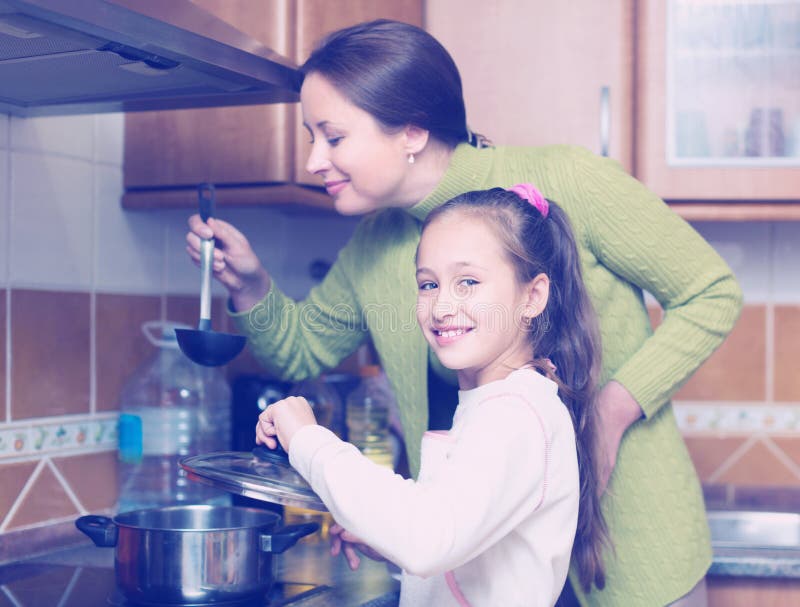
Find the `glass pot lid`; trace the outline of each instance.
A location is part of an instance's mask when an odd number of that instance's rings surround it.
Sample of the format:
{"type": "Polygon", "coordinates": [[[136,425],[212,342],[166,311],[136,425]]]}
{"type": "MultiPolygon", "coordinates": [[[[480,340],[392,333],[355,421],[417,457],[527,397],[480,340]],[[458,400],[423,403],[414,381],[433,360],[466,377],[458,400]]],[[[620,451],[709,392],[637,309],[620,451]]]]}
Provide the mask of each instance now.
{"type": "Polygon", "coordinates": [[[181,460],[180,464],[191,480],[198,481],[244,496],[268,502],[320,511],[327,511],[326,507],[304,479],[290,464],[284,451],[274,451],[260,445],[251,452],[218,452],[188,457],[181,460]]]}

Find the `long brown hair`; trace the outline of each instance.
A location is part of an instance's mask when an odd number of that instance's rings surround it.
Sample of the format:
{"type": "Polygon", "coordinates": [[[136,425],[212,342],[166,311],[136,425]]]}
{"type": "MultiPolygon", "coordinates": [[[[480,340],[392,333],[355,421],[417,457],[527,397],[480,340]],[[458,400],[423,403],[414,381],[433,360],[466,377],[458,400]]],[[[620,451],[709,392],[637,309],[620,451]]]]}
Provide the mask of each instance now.
{"type": "Polygon", "coordinates": [[[313,73],[321,75],[352,103],[371,115],[388,131],[412,125],[428,130],[431,136],[452,148],[464,141],[481,148],[488,141],[468,129],[460,74],[451,56],[441,43],[425,30],[410,24],[386,19],[378,19],[337,30],[323,38],[300,69],[303,76],[313,73]]]}
{"type": "Polygon", "coordinates": [[[534,366],[557,383],[559,396],[569,410],[575,430],[580,478],[580,497],[577,530],[572,552],[572,560],[577,569],[582,587],[588,592],[593,584],[600,589],[606,585],[602,551],[609,544],[607,527],[600,506],[598,491],[598,471],[594,458],[597,435],[596,399],[601,350],[597,320],[583,283],[579,255],[569,220],[563,210],[550,200],[546,218],[538,209],[515,193],[499,188],[489,190],[467,192],[452,199],[431,213],[426,220],[425,226],[446,213],[465,212],[485,221],[496,234],[515,268],[520,283],[527,283],[542,272],[550,278],[550,293],[545,310],[533,319],[529,331],[534,366]]]}

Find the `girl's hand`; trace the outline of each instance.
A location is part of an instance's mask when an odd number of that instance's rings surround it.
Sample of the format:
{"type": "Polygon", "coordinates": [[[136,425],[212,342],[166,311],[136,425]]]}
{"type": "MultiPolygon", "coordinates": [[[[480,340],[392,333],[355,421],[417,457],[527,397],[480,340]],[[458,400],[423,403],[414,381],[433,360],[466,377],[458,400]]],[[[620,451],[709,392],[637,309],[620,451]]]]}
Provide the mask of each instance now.
{"type": "Polygon", "coordinates": [[[213,276],[228,289],[235,310],[239,311],[248,310],[263,299],[271,285],[271,279],[252,249],[246,237],[231,224],[215,218],[209,218],[208,223],[203,222],[199,215],[195,213],[188,220],[190,230],[186,237],[187,245],[186,249],[196,266],[200,265],[200,240],[215,238],[215,244],[212,268],[213,276]]]}
{"type": "Polygon", "coordinates": [[[378,561],[387,561],[385,557],[366,544],[358,537],[345,529],[337,523],[333,523],[330,528],[329,532],[331,539],[331,552],[332,556],[336,556],[341,553],[343,553],[351,570],[357,570],[360,564],[360,558],[356,552],[360,552],[369,558],[378,561]]]}
{"type": "Polygon", "coordinates": [[[598,470],[598,494],[602,495],[606,489],[615,465],[620,444],[625,431],[642,416],[642,409],[631,393],[621,384],[612,380],[603,388],[598,396],[598,435],[596,439],[598,470]]]}
{"type": "Polygon", "coordinates": [[[305,398],[292,396],[269,405],[259,416],[256,428],[256,444],[264,444],[271,449],[277,448],[278,441],[283,448],[288,454],[292,438],[299,429],[308,425],[313,425],[317,423],[312,409],[305,398]]]}

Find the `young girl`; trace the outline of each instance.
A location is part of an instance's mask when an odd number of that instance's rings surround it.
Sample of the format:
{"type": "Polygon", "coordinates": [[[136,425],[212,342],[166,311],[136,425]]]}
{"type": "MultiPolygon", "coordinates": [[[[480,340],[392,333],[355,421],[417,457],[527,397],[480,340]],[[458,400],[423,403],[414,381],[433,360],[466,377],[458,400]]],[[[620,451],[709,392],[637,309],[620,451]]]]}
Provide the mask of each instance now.
{"type": "Polygon", "coordinates": [[[425,222],[417,252],[418,320],[424,336],[443,365],[456,371],[459,384],[459,402],[450,432],[425,434],[422,444],[422,466],[417,481],[407,480],[367,460],[358,450],[316,423],[306,400],[294,396],[269,406],[258,418],[256,441],[275,448],[277,439],[289,453],[290,461],[316,491],[338,522],[334,550],[364,543],[370,556],[380,555],[402,567],[401,605],[543,606],[555,604],[567,576],[571,553],[584,589],[605,584],[600,554],[606,530],[599,506],[597,476],[590,460],[595,434],[594,402],[599,350],[594,314],[583,286],[577,249],[565,213],[527,183],[507,190],[498,188],[461,194],[431,213],[425,222]]]}

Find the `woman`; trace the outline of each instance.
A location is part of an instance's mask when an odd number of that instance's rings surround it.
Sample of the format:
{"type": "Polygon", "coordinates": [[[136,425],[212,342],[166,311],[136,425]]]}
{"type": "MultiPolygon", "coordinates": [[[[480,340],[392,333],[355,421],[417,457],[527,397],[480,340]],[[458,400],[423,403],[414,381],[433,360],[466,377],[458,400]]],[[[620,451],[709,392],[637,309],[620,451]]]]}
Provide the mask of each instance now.
{"type": "Polygon", "coordinates": [[[415,325],[415,255],[421,223],[431,211],[461,192],[532,182],[563,208],[572,223],[582,261],[586,287],[599,317],[604,356],[599,399],[601,483],[609,482],[602,501],[614,551],[606,556],[606,588],[585,594],[576,587],[581,602],[592,605],[705,605],[704,576],[712,558],[701,487],[677,427],[669,398],[725,338],[738,317],[742,296],[733,274],[710,246],[687,224],[615,162],[568,145],[527,148],[479,147],[467,128],[458,70],[444,48],[426,32],[402,23],[377,21],[342,30],[329,36],[303,66],[302,111],[313,145],[306,169],[321,177],[340,214],[366,214],[324,281],[302,302],[293,302],[279,291],[242,234],[219,219],[203,224],[197,216],[190,217],[189,254],[198,262],[199,237],[217,237],[214,274],[230,292],[232,315],[264,365],[274,373],[293,381],[333,367],[370,337],[397,395],[412,474],[417,475],[421,436],[428,427],[427,385],[429,363],[435,377],[448,377],[415,325]],[[653,333],[641,292],[649,291],[665,309],[664,321],[653,333]]]}

